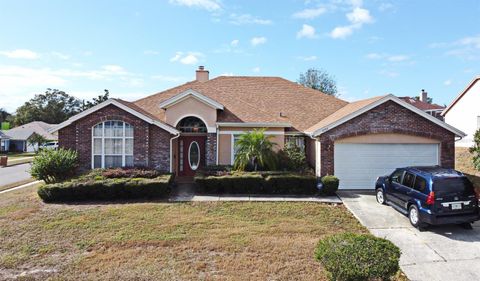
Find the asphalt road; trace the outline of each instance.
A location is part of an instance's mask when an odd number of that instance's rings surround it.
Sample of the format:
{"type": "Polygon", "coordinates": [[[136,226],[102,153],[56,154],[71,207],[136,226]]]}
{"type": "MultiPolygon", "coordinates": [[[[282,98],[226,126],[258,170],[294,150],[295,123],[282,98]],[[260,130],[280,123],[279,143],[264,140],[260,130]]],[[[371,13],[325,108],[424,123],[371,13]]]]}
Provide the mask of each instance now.
{"type": "Polygon", "coordinates": [[[31,165],[29,163],[25,164],[16,165],[8,167],[0,168],[0,186],[8,185],[11,184],[27,180],[31,177],[28,171],[29,170],[31,165]]]}
{"type": "Polygon", "coordinates": [[[377,203],[373,192],[364,193],[345,191],[337,192],[345,205],[373,235],[390,240],[401,249],[400,267],[410,280],[427,280],[431,281],[442,280],[480,280],[480,222],[476,222],[473,226],[473,230],[467,230],[455,225],[429,227],[427,231],[421,232],[411,226],[407,217],[388,206],[381,205],[377,203]]]}

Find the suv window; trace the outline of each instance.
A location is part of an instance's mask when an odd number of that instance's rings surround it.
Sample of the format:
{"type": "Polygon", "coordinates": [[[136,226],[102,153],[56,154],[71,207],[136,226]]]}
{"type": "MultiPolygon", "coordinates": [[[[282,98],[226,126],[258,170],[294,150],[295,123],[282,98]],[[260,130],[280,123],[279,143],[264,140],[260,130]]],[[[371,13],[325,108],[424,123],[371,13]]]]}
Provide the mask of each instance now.
{"type": "Polygon", "coordinates": [[[418,191],[423,192],[425,191],[427,185],[427,181],[422,177],[418,176],[416,176],[414,185],[414,189],[418,191]]]}
{"type": "Polygon", "coordinates": [[[406,172],[403,179],[403,185],[409,187],[413,187],[414,182],[415,178],[415,175],[412,174],[408,172],[406,172]]]}
{"type": "Polygon", "coordinates": [[[391,176],[390,178],[392,182],[401,183],[402,177],[402,176],[404,172],[403,170],[396,170],[391,176]]]}
{"type": "Polygon", "coordinates": [[[473,186],[471,182],[465,177],[457,177],[455,178],[446,178],[434,179],[433,185],[433,189],[436,194],[443,195],[455,193],[460,193],[464,195],[471,195],[475,194],[473,186]]]}

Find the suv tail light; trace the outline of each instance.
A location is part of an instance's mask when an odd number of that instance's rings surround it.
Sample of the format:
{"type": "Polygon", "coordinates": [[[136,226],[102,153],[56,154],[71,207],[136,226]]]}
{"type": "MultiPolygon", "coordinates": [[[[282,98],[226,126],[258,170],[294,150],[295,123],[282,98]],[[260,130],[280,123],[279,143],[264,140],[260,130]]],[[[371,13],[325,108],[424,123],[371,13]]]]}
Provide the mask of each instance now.
{"type": "Polygon", "coordinates": [[[435,201],[435,195],[433,191],[432,192],[431,191],[427,197],[426,204],[429,205],[433,205],[435,201]]]}

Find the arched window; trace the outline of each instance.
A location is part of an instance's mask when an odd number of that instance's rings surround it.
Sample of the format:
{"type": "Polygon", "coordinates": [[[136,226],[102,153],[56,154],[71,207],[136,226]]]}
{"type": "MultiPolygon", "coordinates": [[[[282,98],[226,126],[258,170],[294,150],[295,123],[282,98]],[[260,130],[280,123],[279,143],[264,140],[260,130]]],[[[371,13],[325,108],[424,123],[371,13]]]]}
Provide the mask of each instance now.
{"type": "Polygon", "coordinates": [[[92,168],[126,167],[133,166],[134,163],[133,158],[133,126],[122,121],[105,121],[94,126],[92,130],[92,168]]]}
{"type": "Polygon", "coordinates": [[[198,118],[196,117],[191,116],[189,117],[184,118],[178,123],[177,127],[181,132],[190,133],[205,133],[207,132],[207,128],[204,122],[198,118]]]}

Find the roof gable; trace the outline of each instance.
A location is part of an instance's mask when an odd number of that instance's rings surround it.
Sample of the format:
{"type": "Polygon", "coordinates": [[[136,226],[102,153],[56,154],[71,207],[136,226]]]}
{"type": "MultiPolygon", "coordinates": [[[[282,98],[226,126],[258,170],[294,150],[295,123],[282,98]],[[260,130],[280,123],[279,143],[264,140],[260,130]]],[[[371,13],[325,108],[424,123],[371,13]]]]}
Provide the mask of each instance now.
{"type": "Polygon", "coordinates": [[[108,99],[108,100],[99,104],[76,115],[72,117],[51,129],[50,132],[55,132],[71,124],[76,121],[81,119],[96,111],[101,109],[109,105],[113,105],[143,120],[148,123],[155,125],[163,129],[172,134],[177,134],[180,132],[169,125],[158,119],[154,116],[135,105],[129,102],[118,99],[108,99]]]}
{"type": "Polygon", "coordinates": [[[161,102],[159,106],[164,109],[165,109],[181,102],[189,98],[194,98],[203,103],[215,109],[218,109],[223,110],[224,106],[216,101],[204,95],[203,95],[196,91],[191,89],[189,89],[179,94],[161,102]]]}
{"type": "Polygon", "coordinates": [[[459,94],[453,101],[441,114],[443,116],[445,116],[450,109],[454,107],[457,102],[480,80],[480,76],[477,76],[471,81],[463,91],[459,93],[459,94]]]}
{"type": "Polygon", "coordinates": [[[29,123],[16,127],[4,132],[10,139],[17,140],[26,140],[32,136],[35,133],[42,136],[48,140],[56,140],[57,136],[53,135],[49,130],[57,124],[48,124],[44,122],[40,121],[34,121],[29,123]]]}
{"type": "Polygon", "coordinates": [[[442,121],[428,114],[414,106],[406,102],[391,94],[387,95],[381,96],[355,102],[353,102],[347,105],[310,128],[306,132],[313,136],[317,136],[342,124],[374,108],[388,101],[392,101],[427,119],[435,124],[448,130],[458,136],[463,137],[467,135],[465,133],[442,121]]]}

